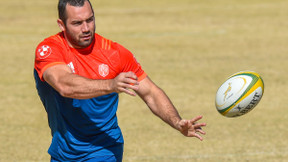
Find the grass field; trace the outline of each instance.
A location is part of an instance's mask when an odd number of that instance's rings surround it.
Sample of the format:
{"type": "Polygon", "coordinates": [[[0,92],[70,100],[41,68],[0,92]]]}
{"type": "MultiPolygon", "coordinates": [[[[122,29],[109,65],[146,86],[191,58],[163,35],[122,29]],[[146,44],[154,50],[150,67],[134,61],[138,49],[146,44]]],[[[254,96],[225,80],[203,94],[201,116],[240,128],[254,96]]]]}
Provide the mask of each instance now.
{"type": "MultiPolygon", "coordinates": [[[[140,99],[121,94],[118,114],[119,120],[125,139],[124,161],[167,162],[213,161],[217,162],[230,161],[275,161],[279,162],[288,160],[288,119],[287,106],[288,86],[287,64],[288,52],[288,0],[208,0],[204,1],[178,0],[145,0],[124,0],[92,1],[96,17],[97,33],[120,43],[132,51],[147,73],[169,96],[183,118],[191,118],[200,114],[204,116],[203,122],[207,122],[205,141],[201,142],[194,138],[186,138],[154,116],[140,99]],[[265,84],[265,90],[263,98],[256,108],[247,115],[234,119],[222,117],[215,109],[214,100],[217,89],[227,77],[234,73],[243,70],[252,70],[257,72],[263,77],[265,84]]],[[[58,1],[54,0],[47,1],[31,0],[27,1],[13,0],[8,1],[0,0],[0,51],[1,59],[0,70],[0,162],[24,161],[30,162],[49,161],[47,150],[50,144],[51,137],[46,114],[37,95],[32,74],[34,61],[34,51],[37,44],[46,37],[59,31],[56,23],[57,15],[56,7],[58,1]]]]}

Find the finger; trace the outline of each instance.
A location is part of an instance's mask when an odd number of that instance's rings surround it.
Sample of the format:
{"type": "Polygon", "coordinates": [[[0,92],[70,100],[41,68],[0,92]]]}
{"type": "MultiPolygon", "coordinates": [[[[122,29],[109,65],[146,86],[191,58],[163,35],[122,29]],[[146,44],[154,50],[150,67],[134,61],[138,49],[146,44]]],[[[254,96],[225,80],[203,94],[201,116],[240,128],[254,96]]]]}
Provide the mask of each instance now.
{"type": "Polygon", "coordinates": [[[203,116],[198,116],[190,120],[193,124],[194,123],[203,118],[203,116]]]}
{"type": "Polygon", "coordinates": [[[139,85],[139,82],[136,80],[129,78],[128,77],[127,84],[132,85],[139,85]]]}
{"type": "Polygon", "coordinates": [[[125,90],[133,90],[137,91],[139,89],[139,85],[137,84],[132,84],[122,83],[120,84],[119,84],[121,88],[123,88],[125,90]]]}
{"type": "Polygon", "coordinates": [[[195,137],[202,141],[203,141],[203,137],[196,133],[195,132],[194,137],[195,137]]]}
{"type": "Polygon", "coordinates": [[[203,129],[201,127],[207,126],[206,125],[206,123],[195,123],[193,124],[194,128],[196,128],[203,129]]]}
{"type": "Polygon", "coordinates": [[[139,82],[136,80],[132,78],[131,78],[127,77],[129,78],[124,78],[123,81],[123,83],[127,84],[127,86],[130,85],[139,85],[139,82]]]}
{"type": "Polygon", "coordinates": [[[120,79],[117,85],[119,87],[131,89],[133,89],[137,90],[139,86],[139,82],[133,79],[129,78],[123,78],[121,81],[120,79]]]}
{"type": "Polygon", "coordinates": [[[136,74],[132,72],[127,72],[126,74],[125,72],[125,77],[128,78],[130,78],[134,80],[138,80],[138,78],[136,74]]]}
{"type": "Polygon", "coordinates": [[[137,96],[137,94],[135,92],[131,91],[130,90],[126,88],[122,88],[121,90],[122,92],[127,94],[131,96],[137,96]]]}
{"type": "Polygon", "coordinates": [[[199,134],[205,135],[207,133],[201,129],[197,129],[194,131],[201,133],[199,134]]]}
{"type": "Polygon", "coordinates": [[[135,90],[135,91],[139,89],[139,86],[137,85],[128,85],[127,88],[130,89],[135,90]]]}

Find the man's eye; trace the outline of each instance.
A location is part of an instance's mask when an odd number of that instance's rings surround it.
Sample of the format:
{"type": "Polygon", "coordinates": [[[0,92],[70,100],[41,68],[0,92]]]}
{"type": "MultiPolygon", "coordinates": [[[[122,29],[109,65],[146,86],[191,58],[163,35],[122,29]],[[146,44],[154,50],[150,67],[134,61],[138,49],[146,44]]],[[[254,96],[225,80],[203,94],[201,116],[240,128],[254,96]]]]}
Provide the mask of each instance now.
{"type": "Polygon", "coordinates": [[[94,19],[95,18],[91,18],[87,20],[88,23],[93,21],[94,19]]]}
{"type": "Polygon", "coordinates": [[[81,22],[74,22],[71,24],[76,25],[81,25],[81,22]]]}

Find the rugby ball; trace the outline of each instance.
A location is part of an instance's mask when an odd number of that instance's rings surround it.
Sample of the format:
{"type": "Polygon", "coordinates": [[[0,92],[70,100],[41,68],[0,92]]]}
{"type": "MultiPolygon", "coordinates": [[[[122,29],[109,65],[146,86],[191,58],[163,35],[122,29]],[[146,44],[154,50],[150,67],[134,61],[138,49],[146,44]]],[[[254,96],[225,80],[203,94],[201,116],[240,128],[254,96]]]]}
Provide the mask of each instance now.
{"type": "Polygon", "coordinates": [[[215,104],[218,112],[224,116],[229,117],[236,117],[244,115],[250,111],[258,104],[262,97],[264,92],[264,83],[260,75],[255,72],[251,71],[243,71],[236,73],[231,76],[221,85],[217,91],[216,95],[215,104]]]}

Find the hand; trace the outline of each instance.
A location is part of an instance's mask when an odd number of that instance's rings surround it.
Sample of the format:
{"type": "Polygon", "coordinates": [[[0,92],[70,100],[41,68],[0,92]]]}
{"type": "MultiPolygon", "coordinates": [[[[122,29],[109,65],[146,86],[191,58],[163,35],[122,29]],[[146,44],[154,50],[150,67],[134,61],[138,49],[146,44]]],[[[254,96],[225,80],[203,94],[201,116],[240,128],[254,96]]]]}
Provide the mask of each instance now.
{"type": "Polygon", "coordinates": [[[195,137],[201,140],[202,142],[203,138],[197,133],[199,133],[203,135],[207,134],[202,129],[203,126],[206,126],[206,123],[197,123],[198,120],[202,119],[202,116],[198,116],[190,120],[180,120],[177,124],[178,129],[184,136],[191,137],[195,137]]]}
{"type": "Polygon", "coordinates": [[[138,77],[132,72],[125,72],[121,73],[116,77],[113,79],[112,84],[112,88],[114,92],[121,93],[123,92],[127,94],[132,96],[136,96],[136,93],[130,90],[130,89],[134,90],[138,90],[139,86],[138,77]]]}

